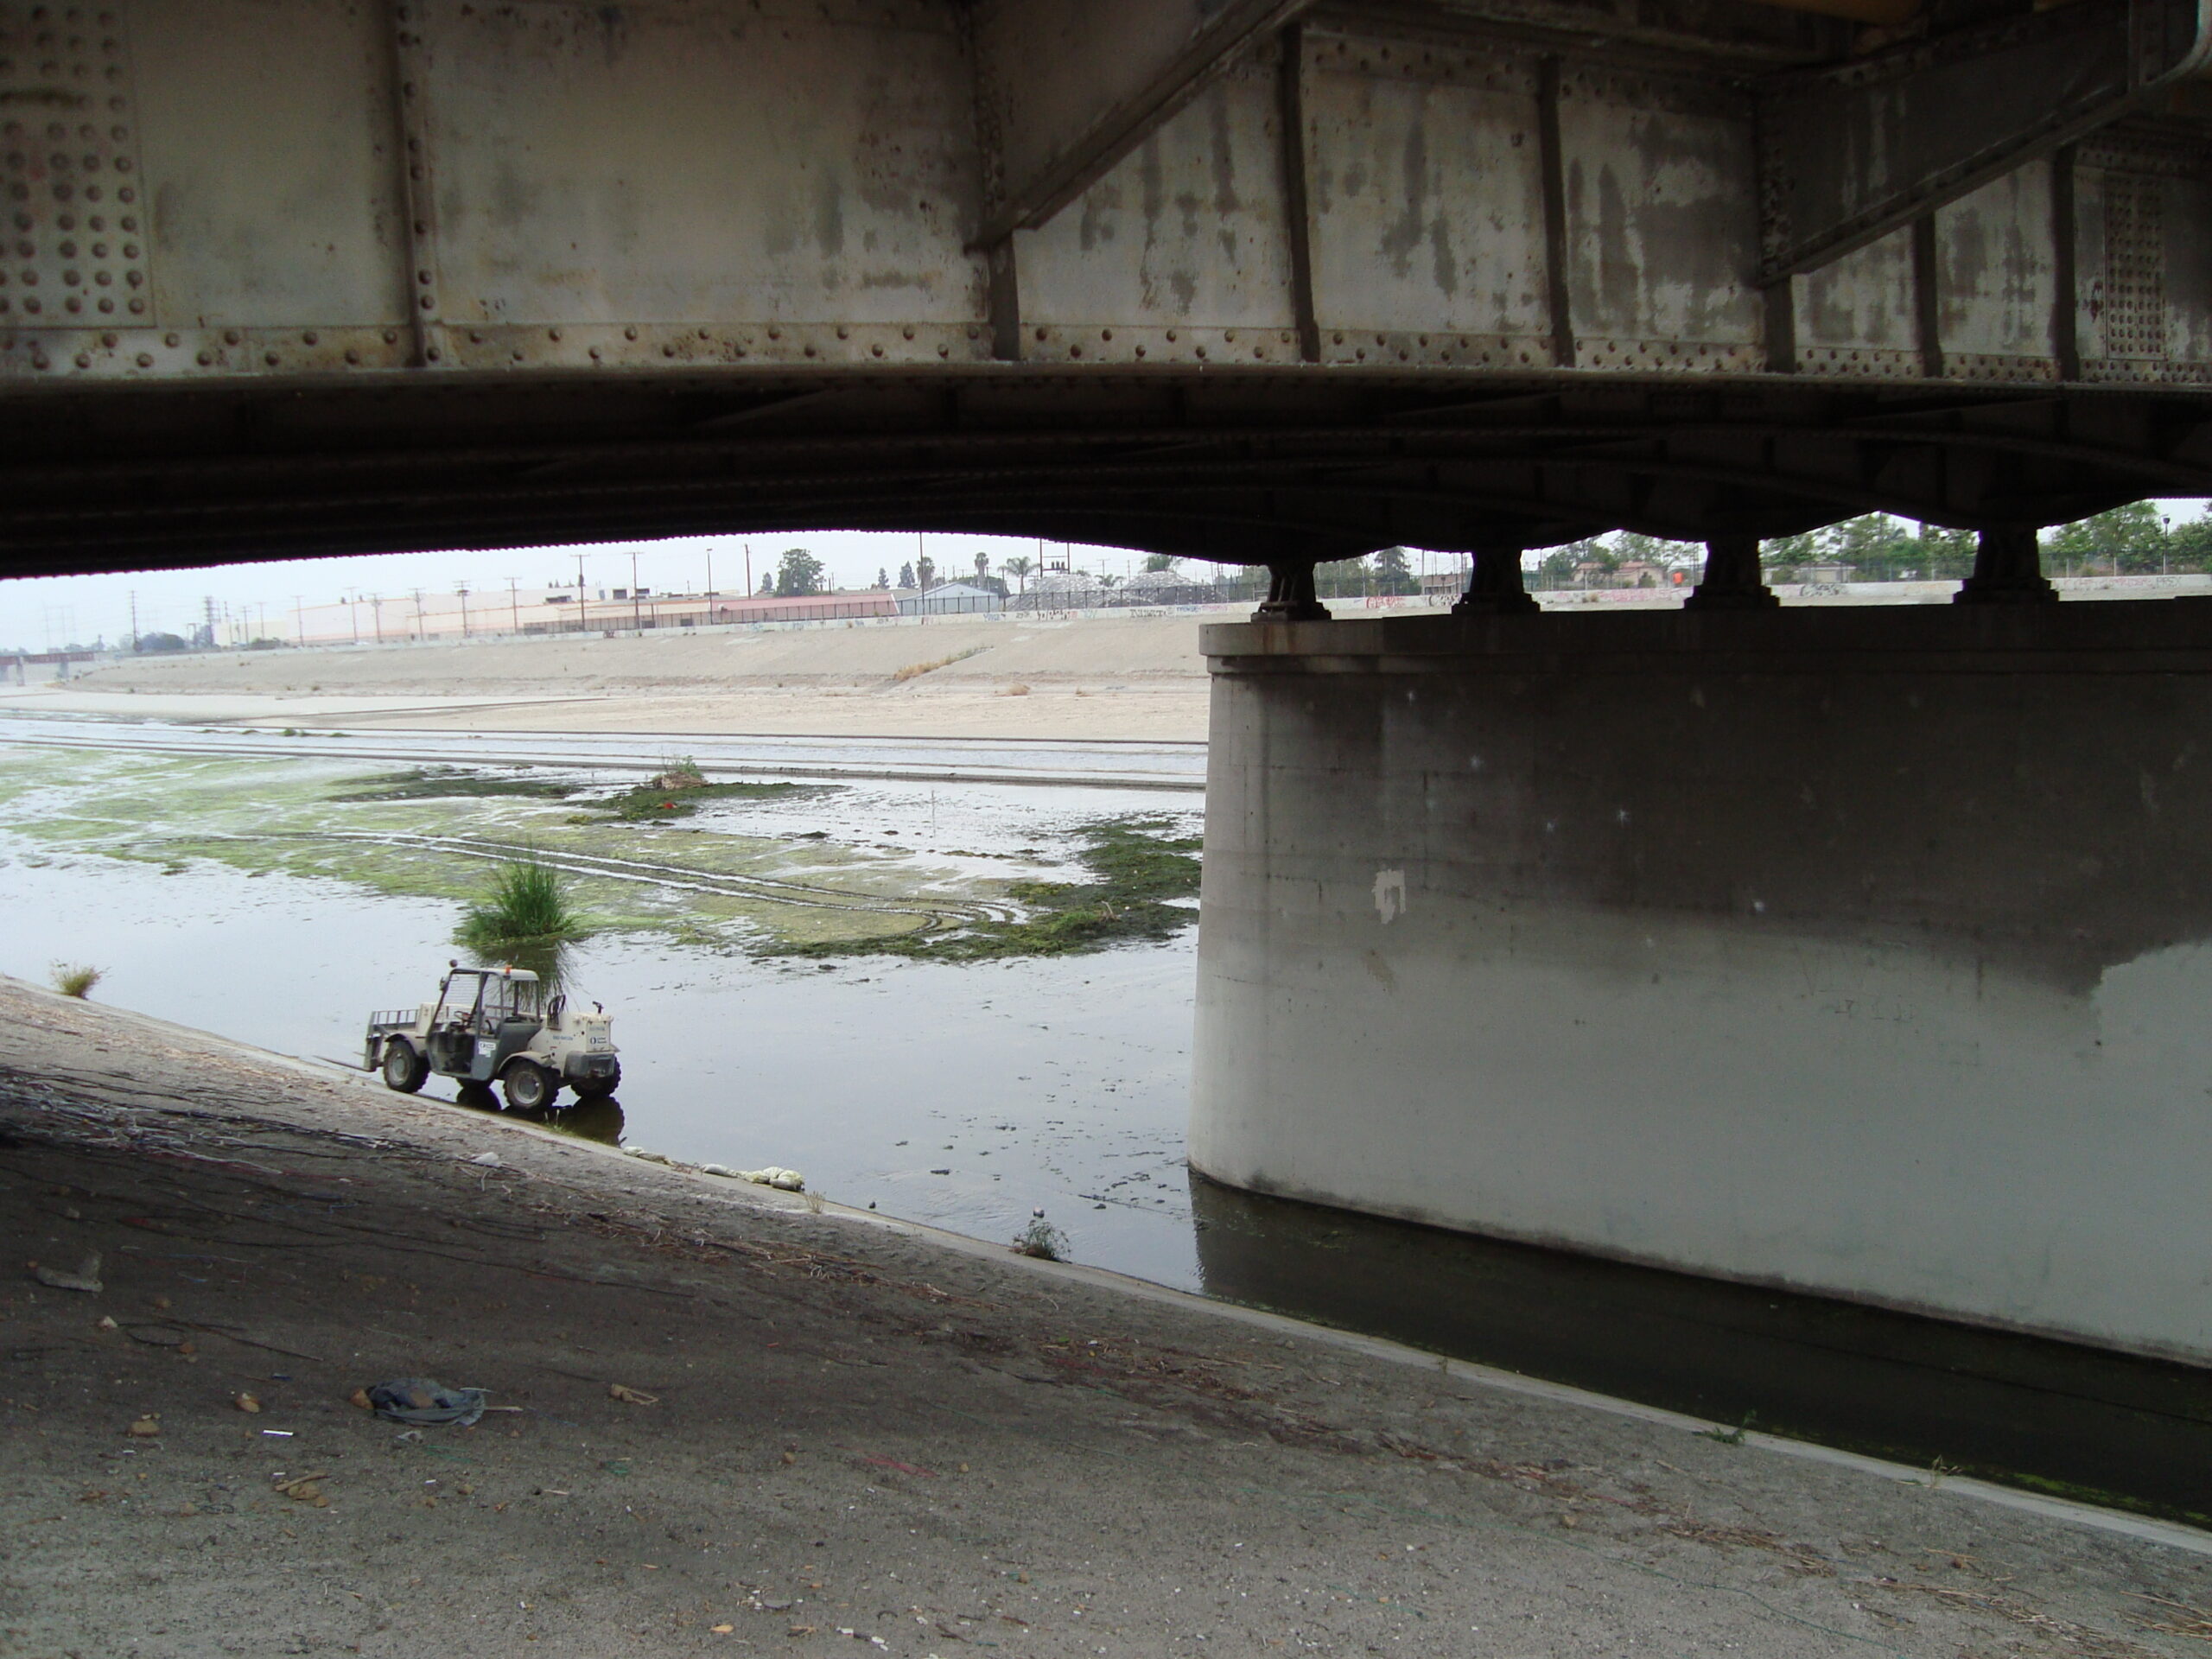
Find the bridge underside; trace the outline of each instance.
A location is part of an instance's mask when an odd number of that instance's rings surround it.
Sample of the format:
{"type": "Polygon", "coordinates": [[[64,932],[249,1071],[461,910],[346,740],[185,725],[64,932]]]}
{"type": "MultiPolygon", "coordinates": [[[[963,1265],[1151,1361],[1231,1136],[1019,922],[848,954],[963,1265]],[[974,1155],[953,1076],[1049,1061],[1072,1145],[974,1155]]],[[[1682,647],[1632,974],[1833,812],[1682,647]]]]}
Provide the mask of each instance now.
{"type": "Polygon", "coordinates": [[[1002,531],[1278,564],[1404,543],[1451,548],[1544,545],[1621,525],[1690,539],[1784,534],[1872,509],[2012,532],[2145,496],[2212,493],[2212,54],[2192,0],[1657,0],[1630,9],[1597,0],[939,0],[462,3],[464,0],[0,0],[0,567],[20,574],[358,550],[841,526],[1002,531]]]}
{"type": "Polygon", "coordinates": [[[2212,493],[2212,400],[2113,390],[2050,393],[1746,379],[1675,385],[1557,375],[1444,386],[1430,374],[1117,371],[1081,377],[983,368],[933,379],[848,373],[570,379],[503,376],[488,383],[266,387],[99,388],[0,408],[0,516],[18,569],[50,571],[200,563],[216,559],[844,526],[1020,534],[1251,563],[1353,556],[1383,544],[1543,546],[1623,526],[1681,539],[1789,534],[1875,508],[1971,527],[2063,522],[2143,496],[2212,493]]]}

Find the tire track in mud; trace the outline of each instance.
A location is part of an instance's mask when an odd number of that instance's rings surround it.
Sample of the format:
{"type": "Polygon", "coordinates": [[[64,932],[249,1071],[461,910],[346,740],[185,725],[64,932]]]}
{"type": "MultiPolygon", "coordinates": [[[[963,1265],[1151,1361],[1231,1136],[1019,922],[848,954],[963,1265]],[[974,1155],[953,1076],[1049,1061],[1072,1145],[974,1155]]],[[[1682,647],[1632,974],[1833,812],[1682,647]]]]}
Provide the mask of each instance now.
{"type": "Polygon", "coordinates": [[[281,840],[362,843],[437,852],[490,861],[527,857],[573,874],[631,882],[672,892],[684,891],[808,908],[921,918],[929,929],[955,929],[1019,918],[1018,907],[981,901],[900,901],[857,891],[793,880],[702,870],[680,865],[576,852],[473,836],[444,836],[409,832],[330,831],[275,831],[258,836],[213,833],[190,837],[190,841],[266,842],[281,840]]]}

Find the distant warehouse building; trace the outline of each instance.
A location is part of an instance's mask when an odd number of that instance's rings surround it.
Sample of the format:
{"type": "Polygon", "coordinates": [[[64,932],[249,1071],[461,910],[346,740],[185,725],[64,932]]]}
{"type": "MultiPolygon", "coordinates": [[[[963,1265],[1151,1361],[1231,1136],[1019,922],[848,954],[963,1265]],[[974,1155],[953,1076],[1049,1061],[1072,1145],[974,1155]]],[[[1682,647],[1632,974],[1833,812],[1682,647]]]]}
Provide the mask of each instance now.
{"type": "Polygon", "coordinates": [[[899,590],[896,600],[898,613],[904,616],[996,613],[1007,607],[1004,595],[986,588],[963,582],[949,582],[922,590],[899,590]]]}

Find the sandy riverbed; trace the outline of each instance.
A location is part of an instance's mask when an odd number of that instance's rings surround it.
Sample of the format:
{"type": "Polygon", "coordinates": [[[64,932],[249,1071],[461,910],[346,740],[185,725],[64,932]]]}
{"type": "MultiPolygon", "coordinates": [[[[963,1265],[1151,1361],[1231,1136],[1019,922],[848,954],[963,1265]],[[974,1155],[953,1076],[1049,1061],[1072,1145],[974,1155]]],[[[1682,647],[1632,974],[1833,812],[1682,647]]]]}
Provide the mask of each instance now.
{"type": "Polygon", "coordinates": [[[725,1651],[1071,1656],[1338,1654],[2169,1655],[2202,1651],[2184,1623],[2212,1598],[2212,1540],[1771,1448],[1701,1438],[1683,1422],[1610,1411],[1393,1350],[1265,1319],[634,1160],[499,1119],[392,1096],[358,1080],[0,981],[0,1218],[9,1274],[1,1297],[0,1652],[14,1655],[654,1655],[725,1651]],[[508,1413],[413,1438],[346,1402],[361,1384],[410,1374],[486,1387],[508,1413]],[[27,1264],[75,1265],[101,1253],[98,1294],[41,1287],[27,1264]]]}

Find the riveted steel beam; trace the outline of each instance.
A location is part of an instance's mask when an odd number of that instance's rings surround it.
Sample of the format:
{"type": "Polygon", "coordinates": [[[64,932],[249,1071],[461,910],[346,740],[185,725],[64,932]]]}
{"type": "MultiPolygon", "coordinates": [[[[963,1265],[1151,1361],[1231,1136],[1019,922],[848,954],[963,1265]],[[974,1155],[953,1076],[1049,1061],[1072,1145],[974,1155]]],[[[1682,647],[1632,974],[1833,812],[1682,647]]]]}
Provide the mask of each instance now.
{"type": "Polygon", "coordinates": [[[971,26],[981,124],[995,162],[996,193],[973,240],[979,248],[1001,244],[1016,230],[1035,230],[1074,200],[1255,45],[1310,8],[1308,0],[993,0],[976,12],[971,26]]]}
{"type": "Polygon", "coordinates": [[[1761,283],[1770,285],[1826,265],[2034,159],[2145,106],[2159,92],[2202,71],[2212,58],[2212,30],[2197,0],[2081,0],[2075,3],[1902,45],[1869,57],[1769,76],[1758,85],[1761,283]]]}

